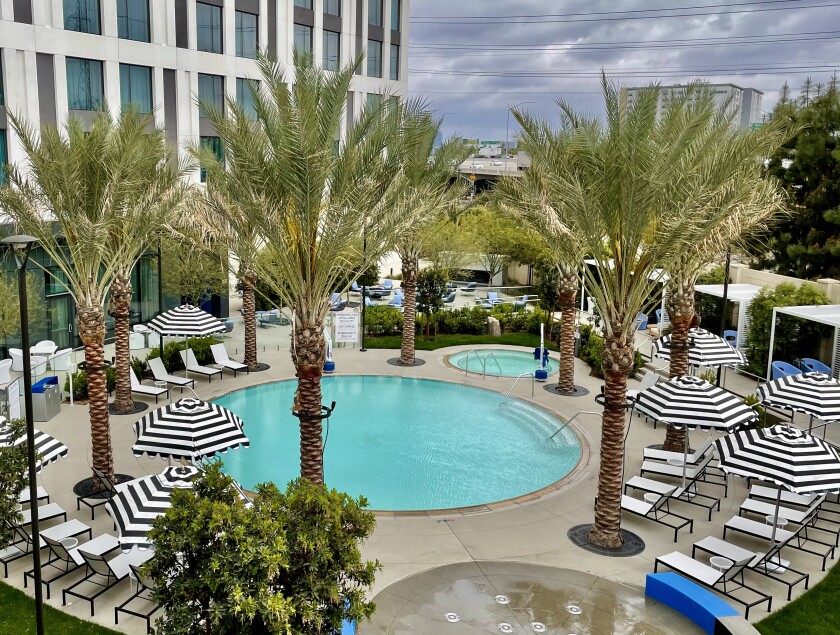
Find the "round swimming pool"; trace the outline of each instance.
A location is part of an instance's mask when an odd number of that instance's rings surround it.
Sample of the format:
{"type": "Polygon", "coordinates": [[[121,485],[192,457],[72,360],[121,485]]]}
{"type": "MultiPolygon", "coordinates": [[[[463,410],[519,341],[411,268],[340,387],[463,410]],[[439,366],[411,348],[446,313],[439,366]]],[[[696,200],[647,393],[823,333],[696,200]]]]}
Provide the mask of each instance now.
{"type": "MultiPolygon", "coordinates": [[[[515,377],[527,373],[532,373],[539,367],[539,363],[530,352],[502,349],[476,349],[469,351],[464,351],[452,354],[447,357],[448,363],[457,368],[475,373],[504,377],[515,377]]],[[[557,372],[558,363],[549,357],[546,366],[549,374],[557,372]]]]}
{"type": "MultiPolygon", "coordinates": [[[[355,496],[364,495],[374,510],[420,510],[464,507],[495,502],[534,492],[563,478],[577,465],[582,453],[578,438],[568,427],[549,442],[548,438],[562,422],[533,405],[512,398],[502,405],[504,395],[477,388],[445,382],[387,376],[338,376],[323,378],[324,403],[336,402],[337,406],[325,430],[325,478],[327,485],[355,496]]],[[[282,381],[239,390],[214,400],[243,418],[251,446],[224,454],[225,471],[247,488],[269,480],[281,487],[299,475],[299,422],[290,412],[297,381],[282,381]]]]}

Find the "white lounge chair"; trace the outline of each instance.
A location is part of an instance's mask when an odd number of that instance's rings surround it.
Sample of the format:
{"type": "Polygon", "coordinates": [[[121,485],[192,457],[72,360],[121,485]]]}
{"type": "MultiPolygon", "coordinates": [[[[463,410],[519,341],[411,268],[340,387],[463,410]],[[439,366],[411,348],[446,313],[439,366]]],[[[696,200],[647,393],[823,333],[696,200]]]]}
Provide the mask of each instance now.
{"type": "Polygon", "coordinates": [[[247,365],[230,359],[223,344],[216,344],[209,346],[213,355],[215,363],[223,369],[232,370],[236,378],[236,373],[243,370],[249,374],[249,369],[247,365]]]}
{"type": "Polygon", "coordinates": [[[158,403],[159,396],[165,394],[168,399],[169,397],[169,388],[160,388],[156,386],[151,386],[143,385],[137,377],[133,369],[130,369],[131,387],[132,394],[134,393],[151,396],[155,396],[155,403],[158,403]]]}
{"type": "MultiPolygon", "coordinates": [[[[37,501],[45,500],[48,504],[50,501],[50,497],[46,489],[41,486],[37,486],[36,497],[37,501]]],[[[22,505],[29,504],[30,500],[30,491],[27,486],[21,493],[18,499],[18,503],[22,505]]]]}
{"type": "Polygon", "coordinates": [[[726,539],[727,531],[740,532],[764,540],[770,541],[772,537],[775,541],[788,543],[791,547],[822,557],[822,571],[826,569],[826,562],[829,557],[834,558],[835,545],[820,541],[809,535],[809,529],[814,529],[806,523],[796,527],[795,531],[791,531],[784,528],[776,528],[774,537],[772,525],[739,516],[735,516],[724,525],[723,539],[726,539]]]}
{"type": "Polygon", "coordinates": [[[153,374],[154,379],[158,381],[165,381],[180,388],[182,393],[185,386],[195,387],[195,380],[190,379],[169,374],[160,358],[151,358],[146,361],[153,374]]]}
{"type": "Polygon", "coordinates": [[[649,459],[662,461],[675,460],[681,461],[685,460],[687,465],[695,465],[705,458],[706,453],[711,448],[712,440],[708,439],[702,446],[689,453],[666,451],[658,448],[644,447],[643,454],[644,459],[649,459]]]}
{"type": "Polygon", "coordinates": [[[178,351],[184,363],[187,373],[194,372],[206,376],[211,383],[213,375],[221,375],[221,369],[207,367],[199,365],[191,349],[178,351]]]}
{"type": "Polygon", "coordinates": [[[703,456],[700,462],[695,465],[690,465],[684,466],[650,460],[644,460],[640,473],[643,477],[646,473],[650,473],[682,479],[684,473],[686,481],[701,481],[716,485],[720,485],[724,487],[724,496],[728,495],[728,481],[724,475],[720,476],[721,482],[709,480],[709,478],[716,475],[710,475],[708,472],[713,455],[712,453],[708,453],[703,456]]]}
{"type": "Polygon", "coordinates": [[[825,500],[827,494],[824,493],[819,496],[814,496],[809,506],[804,509],[794,509],[782,506],[776,507],[775,503],[768,502],[755,499],[747,498],[741,506],[739,512],[742,516],[745,511],[765,516],[777,516],[793,523],[802,524],[809,521],[813,518],[819,507],[825,500]]]}
{"type": "MultiPolygon", "coordinates": [[[[74,571],[86,563],[79,552],[80,549],[90,553],[101,555],[109,553],[117,549],[119,545],[117,538],[109,534],[104,534],[69,549],[59,540],[55,540],[41,535],[50,551],[48,559],[41,566],[41,579],[47,590],[46,598],[50,600],[51,594],[50,585],[57,580],[74,571]],[[43,575],[46,569],[53,569],[57,572],[47,576],[43,575]]],[[[24,572],[24,585],[27,589],[29,577],[34,580],[35,568],[24,572]]]]}
{"type": "Polygon", "coordinates": [[[653,386],[659,381],[660,377],[657,373],[648,370],[642,377],[638,386],[636,389],[628,389],[626,392],[626,400],[635,400],[639,393],[644,390],[653,386]]]}
{"type": "Polygon", "coordinates": [[[94,617],[94,605],[95,599],[130,575],[130,564],[139,565],[150,559],[155,554],[153,549],[140,550],[135,548],[129,552],[121,554],[110,560],[106,560],[102,555],[81,550],[77,551],[86,564],[86,576],[62,592],[62,604],[66,605],[67,596],[70,595],[90,602],[91,608],[91,617],[94,617]]]}
{"type": "Polygon", "coordinates": [[[0,362],[0,385],[5,385],[11,383],[10,371],[13,364],[13,359],[5,359],[0,362]]]}
{"type": "Polygon", "coordinates": [[[671,513],[668,508],[669,493],[662,495],[658,495],[654,503],[640,500],[627,495],[622,495],[621,500],[621,509],[648,519],[671,528],[674,530],[674,541],[676,542],[679,529],[689,525],[689,532],[693,533],[693,520],[671,513]],[[665,522],[675,517],[678,520],[673,524],[670,522],[665,522]]]}
{"type": "Polygon", "coordinates": [[[708,518],[711,522],[712,511],[720,509],[720,499],[704,494],[700,494],[697,490],[696,481],[687,479],[685,487],[674,488],[674,486],[640,476],[634,476],[625,483],[625,492],[630,488],[652,493],[668,496],[673,500],[677,500],[699,506],[708,510],[708,518]]]}
{"type": "MultiPolygon", "coordinates": [[[[20,526],[8,523],[14,533],[12,541],[5,549],[0,550],[0,560],[4,567],[4,577],[8,577],[8,563],[30,554],[32,550],[32,540],[30,535],[20,526]]],[[[85,533],[91,534],[91,528],[77,519],[73,519],[40,531],[39,535],[43,538],[49,538],[59,541],[66,538],[78,536],[85,533]]]]}
{"type": "MultiPolygon", "coordinates": [[[[61,506],[56,503],[49,503],[49,504],[38,506],[38,513],[39,521],[49,520],[55,518],[62,517],[65,522],[67,519],[67,513],[61,506]]],[[[31,524],[31,508],[20,511],[23,519],[19,525],[26,526],[31,524]]]]}

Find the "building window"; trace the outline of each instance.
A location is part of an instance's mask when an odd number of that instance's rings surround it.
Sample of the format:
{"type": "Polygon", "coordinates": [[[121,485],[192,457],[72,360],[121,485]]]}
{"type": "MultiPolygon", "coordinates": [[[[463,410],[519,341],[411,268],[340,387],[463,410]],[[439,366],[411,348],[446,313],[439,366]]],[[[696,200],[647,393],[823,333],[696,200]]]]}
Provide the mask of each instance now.
{"type": "Polygon", "coordinates": [[[258,16],[254,14],[239,11],[235,11],[236,50],[235,55],[239,57],[255,59],[258,46],[258,28],[257,26],[258,16]]]}
{"type": "Polygon", "coordinates": [[[64,12],[64,29],[74,31],[95,34],[100,34],[100,13],[99,0],[64,0],[63,4],[64,12]]]}
{"type": "Polygon", "coordinates": [[[150,42],[150,25],[148,0],[117,0],[118,37],[120,38],[144,42],[150,42]]]}
{"type": "Polygon", "coordinates": [[[68,104],[69,110],[85,110],[89,111],[98,110],[102,107],[103,99],[103,70],[101,61],[67,57],[66,62],[68,104]]]}
{"type": "Polygon", "coordinates": [[[6,130],[0,130],[0,185],[6,185],[8,181],[7,182],[6,164],[8,163],[6,130]]]}
{"type": "Polygon", "coordinates": [[[369,40],[367,50],[367,75],[370,77],[382,77],[382,43],[374,40],[369,40]]]}
{"type": "Polygon", "coordinates": [[[120,91],[122,108],[134,107],[139,113],[150,113],[152,109],[152,69],[149,67],[125,64],[120,64],[120,91]]]}
{"type": "Polygon", "coordinates": [[[341,16],[341,0],[324,0],[324,13],[336,16],[341,16]]]}
{"type": "Polygon", "coordinates": [[[197,2],[196,7],[197,41],[197,50],[202,51],[216,53],[222,53],[222,7],[197,2]]]}
{"type": "Polygon", "coordinates": [[[390,44],[390,71],[389,78],[392,80],[399,80],[399,51],[400,47],[395,44],[390,44]]]}
{"type": "Polygon", "coordinates": [[[340,63],[340,33],[325,30],[323,34],[323,69],[333,71],[338,70],[340,63]]]}
{"type": "Polygon", "coordinates": [[[313,9],[313,5],[312,0],[294,0],[294,6],[299,7],[306,9],[311,10],[313,9]]]}
{"type": "MultiPolygon", "coordinates": [[[[223,76],[204,74],[198,73],[198,96],[200,104],[212,105],[218,112],[222,112],[224,100],[223,81],[223,76]]],[[[200,109],[200,116],[203,117],[207,114],[200,109]]]]}
{"type": "Polygon", "coordinates": [[[378,109],[380,107],[382,100],[382,94],[368,93],[366,97],[367,109],[371,111],[378,109]]]}
{"type": "Polygon", "coordinates": [[[383,0],[368,0],[369,24],[380,27],[383,26],[383,0]]]}
{"type": "Polygon", "coordinates": [[[400,18],[401,4],[400,0],[391,0],[391,29],[396,31],[400,30],[400,18]]]}
{"type": "Polygon", "coordinates": [[[308,26],[298,24],[294,24],[294,49],[301,53],[311,54],[312,50],[312,28],[308,26]]]}
{"type": "MultiPolygon", "coordinates": [[[[212,150],[219,161],[224,161],[224,156],[221,141],[219,137],[213,136],[200,136],[200,148],[208,148],[212,150]]],[[[207,176],[206,168],[200,168],[200,180],[202,183],[206,182],[207,176]]]]}
{"type": "Polygon", "coordinates": [[[243,78],[236,78],[236,102],[244,111],[247,117],[251,119],[256,119],[256,112],[254,95],[259,89],[259,81],[243,78]]]}

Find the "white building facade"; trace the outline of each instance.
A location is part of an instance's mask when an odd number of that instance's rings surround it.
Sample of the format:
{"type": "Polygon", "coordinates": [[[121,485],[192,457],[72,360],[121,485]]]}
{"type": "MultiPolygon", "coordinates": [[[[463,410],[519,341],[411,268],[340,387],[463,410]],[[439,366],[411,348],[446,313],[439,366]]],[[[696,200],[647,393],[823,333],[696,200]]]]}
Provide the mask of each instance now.
{"type": "Polygon", "coordinates": [[[115,113],[129,104],[143,112],[153,113],[156,124],[165,129],[168,138],[182,150],[195,142],[219,148],[212,126],[199,112],[197,98],[223,107],[225,94],[246,106],[252,101],[249,81],[260,77],[255,59],[257,50],[264,50],[291,69],[293,48],[311,52],[316,63],[331,71],[347,64],[363,53],[367,55],[348,92],[347,122],[357,115],[367,100],[379,99],[381,95],[407,95],[409,0],[0,0],[0,163],[14,163],[24,159],[22,147],[8,124],[7,112],[19,114],[31,122],[62,125],[70,113],[86,122],[105,104],[115,113]]]}
{"type": "MultiPolygon", "coordinates": [[[[716,104],[721,107],[728,103],[730,112],[734,115],[735,124],[742,128],[749,128],[751,124],[761,121],[761,103],[764,92],[751,88],[745,88],[732,84],[709,84],[705,87],[712,91],[716,104]]],[[[668,100],[685,94],[687,85],[658,86],[659,94],[657,109],[657,117],[661,116],[667,106],[668,100]]],[[[621,89],[622,99],[631,104],[640,92],[649,87],[627,87],[621,89]]]]}

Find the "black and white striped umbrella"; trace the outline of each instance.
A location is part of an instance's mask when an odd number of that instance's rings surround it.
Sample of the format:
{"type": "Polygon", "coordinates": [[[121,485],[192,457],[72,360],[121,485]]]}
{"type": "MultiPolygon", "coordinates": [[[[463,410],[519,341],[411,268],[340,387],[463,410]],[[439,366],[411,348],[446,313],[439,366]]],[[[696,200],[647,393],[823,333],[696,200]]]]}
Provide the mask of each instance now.
{"type": "MultiPolygon", "coordinates": [[[[42,466],[54,461],[61,457],[66,457],[68,453],[68,447],[50,435],[39,430],[34,429],[34,441],[36,456],[36,471],[40,473],[42,466]]],[[[5,425],[0,428],[0,447],[9,447],[22,444],[26,442],[26,435],[13,439],[12,431],[9,426],[5,425]]]]}
{"type": "MultiPolygon", "coordinates": [[[[689,364],[695,365],[714,366],[745,364],[746,360],[744,354],[730,346],[724,339],[703,329],[696,328],[689,331],[689,364]]],[[[670,334],[655,340],[653,348],[653,354],[661,359],[670,360],[671,346],[671,336],[670,334]]]]}
{"type": "Polygon", "coordinates": [[[153,456],[159,455],[164,458],[186,458],[196,461],[230,449],[249,446],[249,440],[243,431],[244,423],[238,416],[229,410],[218,405],[193,398],[185,398],[147,413],[133,425],[137,441],[131,448],[136,456],[146,455],[153,456]]]}
{"type": "Polygon", "coordinates": [[[148,322],[148,327],[164,336],[200,337],[224,331],[226,327],[219,319],[204,311],[191,305],[182,305],[162,313],[148,322]]]}
{"type": "Polygon", "coordinates": [[[636,409],[656,419],[667,423],[679,429],[685,428],[720,429],[729,432],[752,421],[757,417],[757,413],[743,402],[740,397],[713,385],[698,377],[690,376],[681,376],[665,382],[659,382],[648,388],[639,392],[636,398],[636,409]]]}
{"type": "Polygon", "coordinates": [[[756,391],[760,401],[765,404],[808,414],[828,422],[835,421],[840,421],[840,382],[827,374],[818,372],[790,375],[759,385],[756,391]]]}

